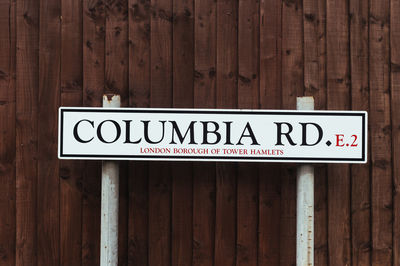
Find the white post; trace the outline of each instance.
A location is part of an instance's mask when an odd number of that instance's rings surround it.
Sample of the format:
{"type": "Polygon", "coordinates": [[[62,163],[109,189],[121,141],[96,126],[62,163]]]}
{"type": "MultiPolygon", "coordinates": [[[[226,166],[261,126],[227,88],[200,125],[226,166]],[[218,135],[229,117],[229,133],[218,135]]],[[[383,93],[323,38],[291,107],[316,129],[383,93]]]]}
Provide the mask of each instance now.
{"type": "MultiPolygon", "coordinates": [[[[304,164],[297,167],[297,226],[296,249],[296,266],[305,266],[314,265],[314,168],[312,165],[304,164]]],[[[314,110],[314,97],[297,97],[297,110],[314,110]]]]}
{"type": "MultiPolygon", "coordinates": [[[[101,199],[101,239],[100,262],[100,266],[114,266],[118,265],[118,230],[119,196],[119,166],[117,161],[102,161],[102,188],[101,199]]],[[[103,107],[105,108],[120,107],[120,95],[114,95],[110,98],[104,94],[103,99],[103,107]]]]}

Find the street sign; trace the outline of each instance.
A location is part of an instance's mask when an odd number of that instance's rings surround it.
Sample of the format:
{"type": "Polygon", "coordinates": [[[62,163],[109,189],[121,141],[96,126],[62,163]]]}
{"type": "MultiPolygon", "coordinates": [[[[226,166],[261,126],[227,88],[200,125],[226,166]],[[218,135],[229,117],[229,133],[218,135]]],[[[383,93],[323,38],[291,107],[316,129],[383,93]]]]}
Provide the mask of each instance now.
{"type": "Polygon", "coordinates": [[[234,161],[309,162],[322,163],[365,163],[367,159],[367,113],[363,111],[319,111],[253,110],[201,109],[181,109],[95,108],[61,107],[59,111],[59,141],[58,154],[60,159],[130,160],[234,161]]]}

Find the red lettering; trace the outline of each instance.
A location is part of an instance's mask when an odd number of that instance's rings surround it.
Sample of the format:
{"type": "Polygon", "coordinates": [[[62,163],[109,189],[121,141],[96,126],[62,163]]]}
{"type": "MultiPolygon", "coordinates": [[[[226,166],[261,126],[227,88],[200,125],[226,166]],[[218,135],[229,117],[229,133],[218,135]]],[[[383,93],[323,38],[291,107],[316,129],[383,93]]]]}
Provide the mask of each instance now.
{"type": "Polygon", "coordinates": [[[336,134],[336,146],[341,147],[343,147],[344,146],[343,139],[344,135],[342,134],[336,134]],[[343,144],[341,144],[342,142],[343,144]]]}

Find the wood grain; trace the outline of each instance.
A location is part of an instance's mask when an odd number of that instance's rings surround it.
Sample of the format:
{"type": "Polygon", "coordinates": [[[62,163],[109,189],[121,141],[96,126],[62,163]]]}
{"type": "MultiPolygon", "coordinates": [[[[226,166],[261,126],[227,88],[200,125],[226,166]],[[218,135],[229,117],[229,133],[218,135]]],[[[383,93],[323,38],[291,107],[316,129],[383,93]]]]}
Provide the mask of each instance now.
{"type": "MultiPolygon", "coordinates": [[[[327,97],[326,70],[326,38],[325,34],[326,20],[326,2],[319,0],[304,0],[303,5],[304,44],[304,95],[314,97],[314,108],[317,110],[326,110],[327,97]]],[[[314,214],[314,261],[315,265],[328,265],[328,257],[327,212],[327,165],[315,165],[314,214]]]]}
{"type": "Polygon", "coordinates": [[[371,0],[369,4],[370,13],[369,26],[369,75],[370,97],[370,123],[371,145],[371,163],[372,167],[371,186],[372,220],[372,265],[389,265],[392,263],[393,251],[392,253],[393,245],[392,239],[393,229],[393,195],[391,161],[391,147],[390,86],[390,69],[389,60],[390,56],[389,25],[390,18],[389,13],[390,2],[386,0],[382,1],[371,0]]]}
{"type": "MultiPolygon", "coordinates": [[[[258,1],[248,1],[240,0],[238,7],[238,100],[237,98],[238,108],[257,109],[259,106],[259,43],[259,5],[258,1]]],[[[237,218],[236,261],[236,265],[257,265],[258,255],[258,167],[250,164],[238,163],[237,190],[237,218]]]]}
{"type": "Polygon", "coordinates": [[[60,186],[59,163],[57,157],[57,121],[58,107],[60,104],[60,75],[61,33],[60,31],[61,1],[40,0],[40,22],[39,45],[39,86],[38,109],[38,143],[38,176],[37,199],[37,207],[38,265],[59,265],[60,263],[60,196],[60,186]]]}
{"type": "MultiPolygon", "coordinates": [[[[105,75],[105,7],[103,1],[84,0],[83,5],[83,106],[99,107],[102,107],[102,96],[104,91],[105,75]]],[[[101,189],[101,162],[95,161],[86,161],[85,165],[83,181],[82,223],[82,265],[100,265],[100,227],[101,201],[100,197],[101,189]]]]}
{"type": "Polygon", "coordinates": [[[36,227],[37,221],[36,217],[37,179],[37,137],[38,87],[38,70],[39,62],[38,57],[39,35],[39,1],[18,1],[16,14],[17,18],[16,25],[18,29],[16,59],[16,171],[16,258],[15,265],[37,265],[37,238],[36,227]]]}
{"type": "MultiPolygon", "coordinates": [[[[173,75],[172,70],[172,34],[173,8],[171,0],[152,0],[151,3],[152,8],[151,25],[151,81],[150,102],[152,107],[171,107],[173,102],[172,91],[172,79],[173,75]]],[[[149,165],[149,265],[171,265],[171,246],[171,166],[166,162],[154,162],[149,165]]]]}
{"type": "MultiPolygon", "coordinates": [[[[173,68],[172,72],[173,80],[173,107],[180,108],[193,108],[194,76],[194,0],[182,0],[180,1],[173,1],[173,12],[174,16],[173,23],[173,68]]],[[[193,167],[191,162],[179,162],[171,164],[172,170],[172,244],[171,245],[172,253],[171,265],[183,266],[192,264],[192,256],[193,250],[192,246],[193,240],[193,217],[192,213],[193,205],[193,167]]]]}
{"type": "MultiPolygon", "coordinates": [[[[352,249],[352,265],[370,265],[371,259],[371,198],[370,187],[371,183],[370,176],[370,163],[363,165],[351,165],[351,211],[352,215],[351,217],[352,225],[351,229],[352,249]]],[[[351,91],[352,109],[369,111],[368,57],[368,1],[350,1],[350,39],[351,91]]]]}
{"type": "MultiPolygon", "coordinates": [[[[329,0],[327,3],[327,28],[332,29],[327,34],[327,107],[331,110],[346,110],[350,108],[349,51],[348,5],[347,1],[333,1],[329,0]]],[[[350,170],[348,165],[328,165],[328,233],[329,237],[328,242],[329,265],[345,265],[351,263],[350,206],[350,170]]]]}
{"type": "MultiPolygon", "coordinates": [[[[149,0],[143,1],[131,0],[129,3],[129,100],[129,106],[136,107],[150,107],[150,102],[150,23],[151,9],[149,0]]],[[[148,162],[129,162],[129,211],[128,230],[129,234],[128,247],[128,265],[148,265],[148,241],[149,203],[148,162]]]]}
{"type": "Polygon", "coordinates": [[[392,144],[392,154],[393,176],[393,222],[393,265],[397,265],[400,264],[400,168],[398,163],[400,156],[400,118],[397,105],[398,107],[400,103],[400,52],[399,48],[400,42],[400,21],[395,17],[398,17],[400,13],[400,1],[396,0],[392,0],[390,8],[390,37],[391,59],[391,95],[390,93],[391,100],[392,144]]]}
{"type": "MultiPolygon", "coordinates": [[[[216,100],[216,2],[212,0],[195,0],[194,29],[194,107],[199,108],[215,108],[216,100]]],[[[192,264],[195,266],[213,265],[214,259],[215,241],[215,193],[216,185],[215,180],[216,170],[215,163],[203,163],[195,162],[193,165],[193,257],[192,264]]]]}
{"type": "MultiPolygon", "coordinates": [[[[265,109],[280,109],[282,102],[282,73],[281,69],[282,65],[282,5],[279,1],[269,0],[262,0],[260,3],[260,37],[259,50],[260,48],[259,63],[259,94],[260,108],[265,109]]],[[[259,265],[280,265],[280,227],[281,221],[280,217],[281,209],[281,166],[277,165],[263,164],[259,168],[259,218],[258,229],[259,233],[258,238],[258,261],[259,265]]]]}
{"type": "Polygon", "coordinates": [[[16,241],[15,236],[16,230],[15,226],[16,220],[15,211],[16,213],[15,196],[16,196],[15,183],[16,174],[15,169],[16,144],[15,135],[16,131],[15,108],[15,97],[16,85],[15,81],[16,69],[16,31],[15,27],[16,23],[16,9],[15,2],[2,0],[0,3],[0,104],[0,180],[0,218],[0,264],[5,265],[15,265],[15,247],[16,241]]]}
{"type": "MultiPolygon", "coordinates": [[[[282,109],[296,109],[296,96],[303,96],[304,79],[303,74],[303,29],[302,31],[303,18],[302,1],[297,0],[293,1],[283,1],[282,12],[282,105],[282,109]]],[[[281,204],[281,239],[280,243],[281,255],[281,265],[291,265],[295,263],[296,257],[295,249],[296,245],[296,174],[295,168],[285,166],[286,170],[282,171],[281,204]]]]}
{"type": "MultiPolygon", "coordinates": [[[[217,45],[216,62],[216,108],[237,108],[237,99],[238,61],[237,57],[238,49],[238,42],[237,38],[238,30],[237,26],[238,16],[238,3],[233,1],[225,0],[217,1],[217,10],[216,41],[217,45]]],[[[214,265],[234,265],[236,261],[236,187],[237,169],[236,164],[228,163],[217,163],[216,168],[216,212],[214,265]]]]}
{"type": "MultiPolygon", "coordinates": [[[[82,218],[82,183],[84,164],[80,161],[68,161],[64,160],[60,162],[60,227],[60,265],[80,265],[82,258],[82,232],[81,228],[82,218]]],[[[61,0],[62,19],[61,24],[61,89],[61,106],[81,106],[83,102],[82,98],[83,94],[82,83],[82,48],[82,12],[82,3],[78,1],[69,1],[61,0]]]]}

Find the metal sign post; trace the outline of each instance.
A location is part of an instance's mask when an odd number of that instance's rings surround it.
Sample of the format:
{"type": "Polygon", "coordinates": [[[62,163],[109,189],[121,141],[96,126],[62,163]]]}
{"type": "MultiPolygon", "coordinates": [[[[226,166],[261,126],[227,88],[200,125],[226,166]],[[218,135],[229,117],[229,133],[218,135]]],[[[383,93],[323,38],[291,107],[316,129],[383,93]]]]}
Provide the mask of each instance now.
{"type": "MultiPolygon", "coordinates": [[[[314,265],[314,168],[312,165],[304,164],[297,167],[297,208],[296,253],[296,266],[305,266],[314,265]]],[[[297,110],[314,110],[314,97],[297,97],[297,110]]]]}
{"type": "MultiPolygon", "coordinates": [[[[118,263],[118,229],[119,195],[119,166],[117,161],[102,161],[102,168],[101,203],[101,236],[100,265],[103,266],[116,266],[118,263]]],[[[104,94],[103,99],[103,108],[113,108],[120,107],[120,95],[114,95],[110,98],[104,94]]]]}

